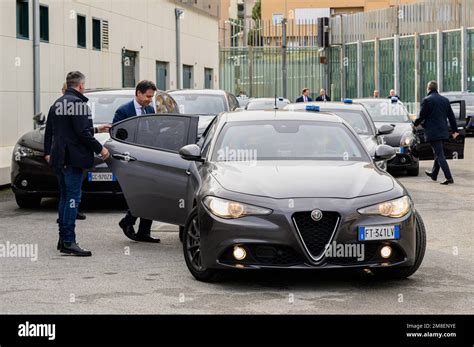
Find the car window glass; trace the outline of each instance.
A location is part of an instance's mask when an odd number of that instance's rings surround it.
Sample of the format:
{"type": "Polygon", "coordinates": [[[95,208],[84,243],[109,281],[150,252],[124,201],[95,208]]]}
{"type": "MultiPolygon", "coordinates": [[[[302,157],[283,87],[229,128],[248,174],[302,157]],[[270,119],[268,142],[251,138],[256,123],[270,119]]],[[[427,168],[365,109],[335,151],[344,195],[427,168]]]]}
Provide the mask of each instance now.
{"type": "Polygon", "coordinates": [[[362,135],[373,135],[372,126],[371,128],[364,114],[360,111],[347,111],[335,110],[331,112],[342,118],[355,130],[357,134],[362,135]]]}
{"type": "Polygon", "coordinates": [[[405,106],[400,103],[378,102],[368,102],[363,104],[370,116],[374,122],[386,122],[403,123],[407,123],[411,122],[408,112],[405,107],[405,106]]]}
{"type": "Polygon", "coordinates": [[[207,132],[202,145],[202,157],[207,157],[208,152],[210,147],[211,141],[214,136],[217,126],[217,121],[214,121],[214,122],[211,126],[207,132]]]}
{"type": "Polygon", "coordinates": [[[189,118],[176,116],[150,116],[148,117],[139,117],[140,120],[137,133],[136,144],[170,151],[178,152],[180,148],[187,144],[188,131],[190,122],[189,118]]]}
{"type": "Polygon", "coordinates": [[[179,113],[184,114],[218,114],[227,111],[226,99],[223,95],[205,94],[198,94],[192,93],[188,94],[180,93],[171,93],[172,98],[175,100],[179,107],[179,113]]]}
{"type": "Polygon", "coordinates": [[[112,123],[113,118],[116,111],[119,107],[133,99],[133,95],[119,95],[109,94],[93,93],[87,94],[85,94],[89,99],[88,103],[90,107],[92,112],[92,116],[94,124],[99,124],[112,123]]]}
{"type": "Polygon", "coordinates": [[[130,143],[134,143],[135,141],[138,123],[138,118],[131,118],[116,125],[111,128],[110,133],[112,138],[120,141],[130,143]]]}

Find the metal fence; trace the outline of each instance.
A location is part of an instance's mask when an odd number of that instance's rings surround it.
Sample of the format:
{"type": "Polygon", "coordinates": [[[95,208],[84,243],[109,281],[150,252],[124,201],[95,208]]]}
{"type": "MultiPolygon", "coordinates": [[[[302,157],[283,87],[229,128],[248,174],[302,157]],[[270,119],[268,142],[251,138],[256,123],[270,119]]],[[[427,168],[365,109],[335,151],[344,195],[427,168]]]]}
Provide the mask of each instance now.
{"type": "Polygon", "coordinates": [[[330,19],[332,41],[337,34],[343,42],[321,51],[317,46],[315,23],[289,21],[280,23],[254,23],[240,38],[247,37],[247,41],[227,40],[230,46],[221,44],[220,81],[222,88],[234,93],[244,91],[250,96],[256,97],[285,96],[293,101],[304,87],[311,88],[313,97],[317,95],[320,87],[324,87],[334,101],[343,98],[370,97],[375,89],[380,90],[381,97],[387,96],[393,87],[412,113],[417,112],[420,101],[426,93],[426,83],[431,80],[437,80],[441,91],[459,91],[474,90],[474,27],[474,1],[428,0],[424,2],[382,10],[330,19]],[[388,19],[392,10],[399,14],[396,26],[388,19]],[[287,94],[282,93],[285,78],[287,82],[287,94]]]}

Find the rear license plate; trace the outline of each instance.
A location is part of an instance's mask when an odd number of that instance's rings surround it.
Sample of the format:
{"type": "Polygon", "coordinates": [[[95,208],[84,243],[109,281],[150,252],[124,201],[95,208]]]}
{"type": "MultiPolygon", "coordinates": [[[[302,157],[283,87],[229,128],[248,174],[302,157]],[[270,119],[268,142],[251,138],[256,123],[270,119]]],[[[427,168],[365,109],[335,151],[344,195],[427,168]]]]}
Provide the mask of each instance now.
{"type": "Polygon", "coordinates": [[[360,226],[358,236],[359,241],[382,240],[391,240],[400,238],[400,225],[390,225],[388,226],[360,226]]]}
{"type": "Polygon", "coordinates": [[[91,182],[107,182],[116,181],[116,177],[110,172],[88,172],[88,181],[91,182]]]}

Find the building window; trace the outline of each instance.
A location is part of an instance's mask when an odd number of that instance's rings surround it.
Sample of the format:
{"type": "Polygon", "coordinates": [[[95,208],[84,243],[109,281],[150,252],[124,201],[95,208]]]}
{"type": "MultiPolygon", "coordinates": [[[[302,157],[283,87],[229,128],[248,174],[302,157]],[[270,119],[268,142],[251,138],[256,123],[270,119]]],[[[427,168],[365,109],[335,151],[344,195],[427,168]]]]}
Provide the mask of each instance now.
{"type": "Polygon", "coordinates": [[[99,19],[93,19],[92,22],[93,26],[92,31],[93,29],[93,49],[100,50],[101,50],[101,20],[99,19]]]}
{"type": "Polygon", "coordinates": [[[16,4],[17,24],[17,37],[20,38],[28,39],[29,37],[29,7],[28,0],[17,0],[16,4]]]}
{"type": "Polygon", "coordinates": [[[204,82],[204,88],[207,89],[212,89],[213,87],[213,69],[207,68],[205,68],[204,73],[205,77],[204,82]]]}
{"type": "Polygon", "coordinates": [[[86,17],[81,15],[77,15],[77,46],[80,48],[86,48],[86,17]]]}
{"type": "Polygon", "coordinates": [[[40,5],[40,40],[41,40],[45,42],[49,42],[49,10],[48,6],[40,5]]]}

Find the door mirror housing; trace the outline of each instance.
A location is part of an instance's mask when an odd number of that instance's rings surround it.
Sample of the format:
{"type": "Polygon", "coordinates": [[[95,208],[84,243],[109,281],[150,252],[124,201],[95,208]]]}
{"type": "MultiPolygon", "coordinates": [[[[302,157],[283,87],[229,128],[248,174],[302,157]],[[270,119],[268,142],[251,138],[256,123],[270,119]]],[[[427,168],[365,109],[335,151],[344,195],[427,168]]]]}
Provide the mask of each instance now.
{"type": "Polygon", "coordinates": [[[385,135],[390,134],[394,131],[394,127],[390,125],[385,124],[378,128],[377,133],[379,135],[385,135]]]}
{"type": "Polygon", "coordinates": [[[380,161],[389,160],[393,159],[396,155],[396,151],[393,147],[386,145],[378,145],[375,150],[375,151],[374,161],[380,161]]]}
{"type": "Polygon", "coordinates": [[[43,125],[45,123],[46,119],[45,115],[41,112],[39,113],[37,113],[33,118],[34,122],[39,126],[43,125]]]}
{"type": "Polygon", "coordinates": [[[204,160],[201,156],[201,149],[198,145],[194,144],[190,144],[183,147],[179,150],[179,155],[184,159],[190,161],[204,162],[204,160]]]}

